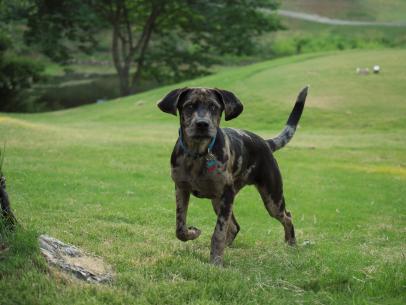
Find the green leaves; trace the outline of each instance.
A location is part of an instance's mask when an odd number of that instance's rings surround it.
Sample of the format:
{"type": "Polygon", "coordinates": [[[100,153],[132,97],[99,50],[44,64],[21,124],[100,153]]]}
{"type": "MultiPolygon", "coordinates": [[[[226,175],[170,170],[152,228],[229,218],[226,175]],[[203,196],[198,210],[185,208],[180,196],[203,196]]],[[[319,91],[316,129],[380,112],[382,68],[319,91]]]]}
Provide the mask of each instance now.
{"type": "Polygon", "coordinates": [[[43,68],[41,64],[29,58],[15,55],[8,52],[11,47],[11,40],[0,31],[0,97],[1,95],[0,111],[25,111],[33,100],[20,98],[25,90],[31,88],[33,83],[39,80],[41,72],[43,68]]]}
{"type": "Polygon", "coordinates": [[[273,0],[241,0],[233,1],[207,0],[178,0],[168,1],[156,0],[152,1],[146,0],[129,1],[123,0],[64,0],[60,1],[44,0],[36,0],[28,15],[28,28],[25,37],[28,43],[39,46],[43,52],[54,60],[60,62],[67,62],[77,50],[91,54],[97,44],[95,36],[101,28],[107,27],[111,29],[112,37],[112,58],[120,80],[121,93],[125,95],[131,92],[141,79],[147,80],[151,78],[172,82],[208,73],[206,68],[215,63],[213,57],[228,54],[241,55],[253,53],[255,49],[254,38],[264,32],[277,30],[280,26],[277,18],[263,10],[275,9],[278,4],[273,0]],[[136,66],[137,71],[131,71],[136,66]]]}
{"type": "Polygon", "coordinates": [[[78,50],[87,53],[91,52],[97,44],[95,36],[101,28],[102,19],[97,16],[92,8],[79,0],[64,0],[60,1],[44,0],[36,0],[28,12],[27,23],[29,30],[25,32],[25,41],[30,45],[36,46],[45,54],[55,61],[65,63],[70,59],[73,52],[78,50]]]}

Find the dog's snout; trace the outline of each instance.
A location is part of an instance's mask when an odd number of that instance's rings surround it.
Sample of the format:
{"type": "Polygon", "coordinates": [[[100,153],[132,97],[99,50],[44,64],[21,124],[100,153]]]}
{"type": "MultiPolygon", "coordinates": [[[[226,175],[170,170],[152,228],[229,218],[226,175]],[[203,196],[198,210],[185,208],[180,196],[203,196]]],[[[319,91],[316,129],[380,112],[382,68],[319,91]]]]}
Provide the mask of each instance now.
{"type": "Polygon", "coordinates": [[[206,120],[199,120],[196,122],[196,126],[200,129],[207,129],[209,126],[209,122],[206,120]]]}

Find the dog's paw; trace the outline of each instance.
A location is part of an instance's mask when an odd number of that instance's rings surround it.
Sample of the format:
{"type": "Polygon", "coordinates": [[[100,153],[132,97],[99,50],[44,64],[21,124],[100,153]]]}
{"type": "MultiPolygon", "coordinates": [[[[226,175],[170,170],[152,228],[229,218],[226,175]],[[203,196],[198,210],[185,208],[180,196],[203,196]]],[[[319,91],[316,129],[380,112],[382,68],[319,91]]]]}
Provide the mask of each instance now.
{"type": "Polygon", "coordinates": [[[296,239],[295,238],[291,238],[287,240],[286,241],[287,245],[292,246],[296,246],[296,239]]]}
{"type": "Polygon", "coordinates": [[[197,238],[201,235],[201,230],[195,227],[191,226],[189,228],[188,226],[187,235],[189,240],[193,240],[197,238]]]}
{"type": "Polygon", "coordinates": [[[220,256],[214,256],[212,255],[210,260],[212,264],[219,267],[223,267],[223,258],[220,256]]]}
{"type": "Polygon", "coordinates": [[[199,237],[201,233],[202,232],[198,229],[194,227],[188,227],[188,229],[184,230],[178,230],[176,233],[177,238],[180,240],[185,242],[189,240],[193,240],[199,237]]]}

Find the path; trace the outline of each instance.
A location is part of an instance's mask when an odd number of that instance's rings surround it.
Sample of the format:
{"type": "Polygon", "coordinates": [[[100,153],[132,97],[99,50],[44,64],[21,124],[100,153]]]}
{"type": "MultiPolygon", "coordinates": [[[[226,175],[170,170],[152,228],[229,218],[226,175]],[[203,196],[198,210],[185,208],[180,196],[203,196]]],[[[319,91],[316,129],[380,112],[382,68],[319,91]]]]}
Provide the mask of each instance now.
{"type": "Polygon", "coordinates": [[[278,14],[282,16],[314,22],[333,25],[352,26],[375,26],[398,27],[406,27],[406,21],[402,22],[401,21],[395,22],[383,22],[361,21],[354,21],[348,20],[334,19],[313,14],[304,13],[285,10],[277,10],[278,14]]]}

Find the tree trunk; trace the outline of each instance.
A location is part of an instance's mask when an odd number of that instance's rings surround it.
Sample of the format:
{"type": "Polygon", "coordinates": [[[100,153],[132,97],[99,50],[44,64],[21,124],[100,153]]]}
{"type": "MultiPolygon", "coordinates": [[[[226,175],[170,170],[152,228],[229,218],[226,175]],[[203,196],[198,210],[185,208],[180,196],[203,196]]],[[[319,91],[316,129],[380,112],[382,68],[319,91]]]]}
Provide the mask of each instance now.
{"type": "Polygon", "coordinates": [[[116,9],[111,19],[111,23],[113,28],[112,43],[112,52],[113,62],[118,75],[120,91],[120,96],[125,96],[135,91],[136,87],[135,86],[139,84],[141,78],[141,74],[144,66],[145,56],[156,20],[161,12],[161,6],[153,6],[149,15],[143,27],[141,35],[135,44],[133,40],[131,25],[128,16],[127,8],[123,2],[116,9]],[[138,52],[137,69],[132,80],[130,76],[131,64],[133,61],[136,54],[138,52]]]}
{"type": "Polygon", "coordinates": [[[113,62],[118,76],[120,92],[120,96],[126,96],[130,94],[130,62],[127,60],[123,60],[120,55],[120,43],[121,47],[122,54],[127,51],[123,49],[128,46],[120,39],[119,17],[118,17],[113,23],[112,46],[112,52],[113,62]]]}
{"type": "Polygon", "coordinates": [[[17,221],[11,209],[8,195],[6,191],[6,180],[4,176],[0,174],[0,203],[1,211],[0,216],[3,220],[6,227],[12,230],[16,226],[17,222],[17,221]]]}
{"type": "Polygon", "coordinates": [[[153,7],[153,8],[149,17],[144,27],[142,38],[144,38],[140,42],[140,48],[139,56],[137,62],[137,69],[133,77],[131,85],[132,91],[136,91],[138,86],[141,79],[142,73],[144,66],[145,56],[151,37],[155,24],[157,18],[161,12],[161,7],[153,7]]]}
{"type": "Polygon", "coordinates": [[[120,96],[126,96],[130,94],[131,93],[130,82],[130,77],[129,68],[127,69],[122,69],[122,70],[118,72],[119,83],[120,91],[120,96]]]}

